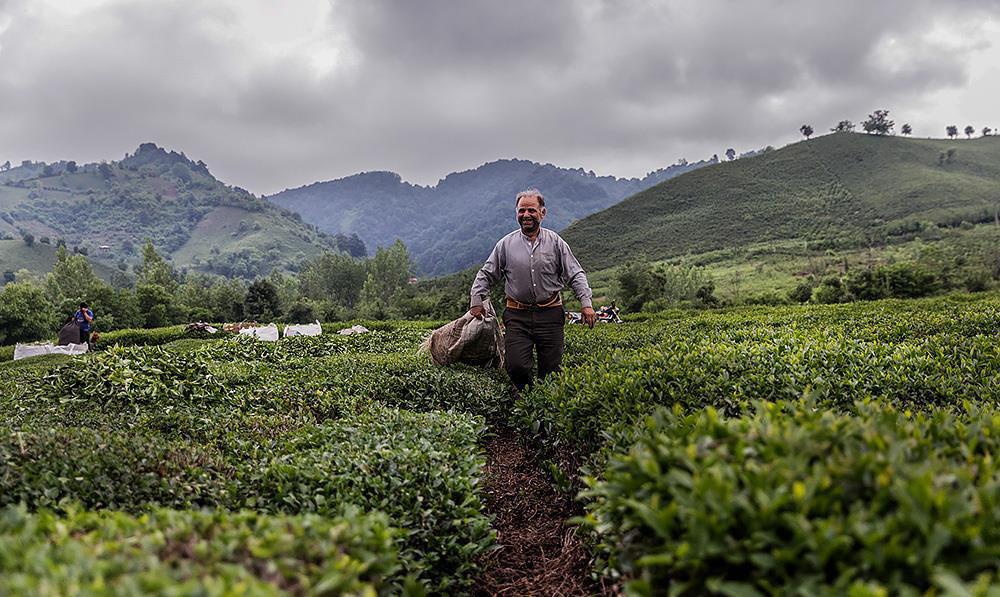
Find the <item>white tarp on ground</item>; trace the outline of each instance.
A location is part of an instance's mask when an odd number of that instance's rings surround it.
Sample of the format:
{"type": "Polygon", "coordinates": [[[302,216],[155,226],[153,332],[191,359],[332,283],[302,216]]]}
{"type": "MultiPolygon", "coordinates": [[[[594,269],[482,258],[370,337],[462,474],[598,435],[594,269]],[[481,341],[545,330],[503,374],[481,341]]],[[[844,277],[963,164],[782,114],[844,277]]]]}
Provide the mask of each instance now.
{"type": "Polygon", "coordinates": [[[349,335],[369,332],[369,330],[363,326],[359,325],[355,325],[351,327],[339,330],[337,333],[341,335],[349,335]]]}
{"type": "Polygon", "coordinates": [[[285,326],[284,331],[284,337],[303,336],[318,336],[322,334],[322,328],[320,323],[317,319],[314,323],[308,324],[294,324],[285,326]]]}
{"type": "Polygon", "coordinates": [[[279,332],[276,324],[268,324],[270,325],[259,327],[254,327],[244,328],[239,330],[239,335],[245,335],[254,337],[262,341],[277,341],[279,338],[279,332]]]}
{"type": "Polygon", "coordinates": [[[62,354],[74,356],[88,352],[90,346],[86,343],[71,344],[59,346],[49,343],[44,344],[16,344],[14,354],[13,360],[18,360],[29,357],[50,354],[62,354]]]}

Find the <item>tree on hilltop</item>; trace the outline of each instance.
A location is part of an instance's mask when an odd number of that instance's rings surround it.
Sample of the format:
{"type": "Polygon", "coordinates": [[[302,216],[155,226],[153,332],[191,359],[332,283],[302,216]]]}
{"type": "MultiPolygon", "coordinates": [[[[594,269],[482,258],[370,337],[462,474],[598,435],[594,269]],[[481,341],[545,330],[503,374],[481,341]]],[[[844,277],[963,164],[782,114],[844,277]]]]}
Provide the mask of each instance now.
{"type": "Polygon", "coordinates": [[[835,127],[830,129],[831,132],[853,132],[855,125],[852,121],[848,120],[841,120],[835,127]]]}
{"type": "Polygon", "coordinates": [[[982,130],[982,135],[984,136],[988,136],[992,133],[993,129],[989,127],[984,127],[982,130]]]}
{"type": "Polygon", "coordinates": [[[891,134],[895,123],[889,119],[889,110],[875,110],[874,113],[869,115],[867,120],[863,122],[862,127],[865,132],[870,134],[881,135],[891,134]]]}
{"type": "Polygon", "coordinates": [[[949,138],[953,138],[957,136],[958,132],[958,127],[955,125],[950,125],[946,127],[946,132],[949,138]]]}
{"type": "Polygon", "coordinates": [[[906,123],[902,125],[901,130],[901,134],[905,136],[908,136],[912,134],[912,128],[910,124],[906,123]]]}
{"type": "Polygon", "coordinates": [[[807,124],[803,124],[799,130],[806,138],[808,140],[814,132],[814,130],[811,126],[807,124]]]}
{"type": "Polygon", "coordinates": [[[731,161],[735,159],[736,155],[736,151],[732,148],[728,148],[725,153],[727,159],[731,161]]]}
{"type": "Polygon", "coordinates": [[[10,160],[8,160],[1,165],[0,166],[0,171],[4,171],[12,169],[11,168],[11,164],[10,160]]]}
{"type": "Polygon", "coordinates": [[[76,162],[71,160],[66,163],[66,171],[72,174],[73,173],[77,172],[78,168],[78,166],[76,162]]]}
{"type": "Polygon", "coordinates": [[[971,139],[971,135],[976,131],[972,125],[967,125],[964,130],[964,133],[968,136],[966,137],[971,139]]]}

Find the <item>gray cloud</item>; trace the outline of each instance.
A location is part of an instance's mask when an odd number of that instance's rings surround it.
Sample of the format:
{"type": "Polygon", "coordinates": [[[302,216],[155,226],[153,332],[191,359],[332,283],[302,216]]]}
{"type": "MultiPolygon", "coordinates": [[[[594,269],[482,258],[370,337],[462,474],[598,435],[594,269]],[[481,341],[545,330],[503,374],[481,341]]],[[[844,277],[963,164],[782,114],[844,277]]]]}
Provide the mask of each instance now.
{"type": "Polygon", "coordinates": [[[474,71],[528,64],[551,68],[568,60],[576,51],[580,18],[572,0],[550,0],[543,2],[528,0],[510,0],[503,2],[476,0],[457,2],[450,0],[426,0],[419,2],[403,2],[396,0],[355,1],[335,2],[339,18],[349,25],[349,35],[368,60],[400,64],[409,69],[416,65],[434,71],[441,69],[458,69],[474,71]]]}
{"type": "Polygon", "coordinates": [[[807,121],[821,132],[842,118],[858,120],[875,108],[890,107],[897,122],[912,121],[919,134],[933,134],[947,120],[985,118],[991,104],[972,79],[998,50],[987,42],[996,31],[1000,3],[966,1],[942,6],[925,0],[878,2],[634,2],[622,0],[484,1],[301,0],[296,3],[175,0],[80,0],[74,15],[52,9],[55,0],[0,0],[0,159],[114,159],[148,139],[203,160],[225,181],[261,193],[372,169],[391,169],[416,182],[431,183],[442,175],[500,157],[521,157],[620,175],[639,175],[683,156],[694,160],[734,147],[741,150],[794,140],[798,126],[807,121]],[[965,114],[939,101],[942,93],[960,94],[965,114]]]}

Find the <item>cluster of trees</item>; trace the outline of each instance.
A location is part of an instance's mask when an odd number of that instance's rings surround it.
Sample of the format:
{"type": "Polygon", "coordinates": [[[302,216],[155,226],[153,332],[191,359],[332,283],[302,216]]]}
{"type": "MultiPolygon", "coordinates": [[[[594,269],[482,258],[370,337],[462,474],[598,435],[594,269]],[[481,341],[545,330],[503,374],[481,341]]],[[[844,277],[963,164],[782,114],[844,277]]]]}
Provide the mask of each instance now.
{"type": "Polygon", "coordinates": [[[976,292],[987,290],[995,285],[1000,278],[1000,250],[993,248],[990,241],[983,241],[982,245],[942,245],[938,243],[918,243],[911,254],[902,260],[892,263],[877,263],[873,261],[859,267],[849,268],[847,260],[843,261],[841,272],[833,275],[811,275],[787,294],[788,303],[838,303],[859,300],[874,300],[886,298],[915,298],[953,291],[976,292]]]}
{"type": "Polygon", "coordinates": [[[278,273],[249,282],[198,273],[179,274],[148,242],[142,249],[142,261],[131,284],[117,287],[99,278],[85,256],[71,253],[60,245],[53,270],[42,277],[23,270],[6,278],[11,281],[0,290],[0,345],[53,337],[61,320],[73,313],[80,301],[88,301],[96,312],[98,331],[142,327],[157,327],[194,321],[224,322],[241,320],[303,322],[315,320],[332,321],[356,318],[406,318],[435,317],[454,306],[440,307],[437,297],[419,295],[411,282],[412,263],[406,247],[398,242],[380,250],[371,259],[359,260],[343,254],[327,253],[307,262],[296,276],[278,273]]]}
{"type": "MultiPolygon", "coordinates": [[[[959,135],[958,125],[950,125],[946,127],[946,133],[948,137],[953,139],[959,135]]],[[[970,140],[977,130],[971,125],[967,125],[964,129],[964,133],[970,140]]],[[[981,131],[983,137],[989,136],[993,133],[994,129],[990,127],[983,127],[981,131]]]]}
{"type": "Polygon", "coordinates": [[[618,306],[628,312],[657,311],[676,306],[710,307],[720,304],[714,293],[714,284],[701,268],[676,265],[656,264],[643,260],[634,260],[625,264],[618,270],[613,290],[614,296],[619,297],[618,306]]]}
{"type": "MultiPolygon", "coordinates": [[[[849,302],[857,300],[874,300],[888,298],[916,298],[932,295],[946,288],[947,282],[940,275],[924,265],[917,263],[898,263],[890,265],[883,265],[872,268],[863,268],[843,276],[829,276],[821,280],[818,284],[811,280],[805,281],[789,292],[788,298],[793,302],[802,303],[808,302],[826,304],[849,302]]],[[[966,288],[972,290],[981,290],[985,288],[986,280],[985,274],[981,279],[973,282],[977,284],[981,282],[982,287],[966,288]]]]}
{"type": "MultiPolygon", "coordinates": [[[[895,124],[889,117],[889,110],[876,110],[871,114],[869,114],[867,119],[861,123],[862,129],[865,133],[878,135],[885,135],[892,134],[895,124]]],[[[848,132],[853,132],[855,128],[855,123],[849,120],[841,120],[829,131],[837,133],[848,132]]],[[[814,134],[814,130],[812,126],[808,124],[804,124],[800,127],[799,132],[808,139],[814,134]]],[[[912,134],[912,128],[910,124],[903,124],[901,128],[901,134],[908,135],[912,134]]]]}
{"type": "MultiPolygon", "coordinates": [[[[866,133],[880,135],[892,134],[895,124],[889,117],[889,110],[875,110],[862,124],[862,128],[866,133]]],[[[849,120],[841,120],[836,126],[830,129],[831,133],[854,132],[855,124],[849,120]]],[[[808,139],[815,133],[812,126],[804,123],[799,129],[800,133],[808,139]]],[[[946,127],[946,135],[952,139],[958,136],[959,130],[957,125],[950,125],[946,127]]],[[[900,131],[902,135],[909,136],[913,131],[911,124],[905,123],[901,127],[900,131]]],[[[976,132],[975,126],[967,125],[964,129],[967,138],[971,138],[976,132]]],[[[994,132],[994,128],[984,126],[981,130],[982,136],[989,136],[994,132]]]]}

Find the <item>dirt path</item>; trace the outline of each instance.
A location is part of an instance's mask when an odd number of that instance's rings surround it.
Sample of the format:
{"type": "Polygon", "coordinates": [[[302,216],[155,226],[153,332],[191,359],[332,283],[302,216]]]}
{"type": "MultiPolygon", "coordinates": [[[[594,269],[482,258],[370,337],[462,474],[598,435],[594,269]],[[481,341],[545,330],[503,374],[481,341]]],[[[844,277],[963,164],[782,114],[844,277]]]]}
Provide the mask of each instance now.
{"type": "Polygon", "coordinates": [[[486,554],[481,560],[483,571],[474,589],[476,595],[543,595],[556,596],[609,594],[607,590],[590,580],[589,552],[565,520],[581,512],[571,498],[554,491],[549,479],[518,435],[509,429],[499,428],[486,441],[487,462],[484,471],[484,499],[486,511],[493,516],[498,548],[486,554]]]}

